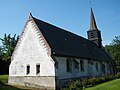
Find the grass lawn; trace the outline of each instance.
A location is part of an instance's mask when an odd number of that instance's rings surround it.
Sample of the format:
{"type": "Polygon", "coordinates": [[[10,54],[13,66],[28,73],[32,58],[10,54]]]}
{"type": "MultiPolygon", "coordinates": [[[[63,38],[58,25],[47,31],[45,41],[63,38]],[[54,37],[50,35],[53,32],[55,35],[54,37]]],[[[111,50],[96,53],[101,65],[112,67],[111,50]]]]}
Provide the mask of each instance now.
{"type": "Polygon", "coordinates": [[[10,86],[6,84],[8,81],[8,75],[0,75],[0,90],[23,90],[12,86],[10,86]]]}
{"type": "Polygon", "coordinates": [[[3,83],[7,83],[8,81],[8,75],[0,75],[0,81],[3,83]]]}
{"type": "MultiPolygon", "coordinates": [[[[0,90],[24,90],[28,90],[28,89],[21,87],[16,87],[8,85],[7,86],[8,79],[8,75],[0,75],[0,90]],[[22,88],[23,89],[21,89],[21,88],[22,88]]],[[[30,90],[30,89],[29,88],[29,90],[30,90]]]]}
{"type": "Polygon", "coordinates": [[[113,80],[102,84],[98,85],[95,86],[90,88],[86,88],[85,90],[120,90],[120,79],[115,79],[117,80],[113,80]]]}

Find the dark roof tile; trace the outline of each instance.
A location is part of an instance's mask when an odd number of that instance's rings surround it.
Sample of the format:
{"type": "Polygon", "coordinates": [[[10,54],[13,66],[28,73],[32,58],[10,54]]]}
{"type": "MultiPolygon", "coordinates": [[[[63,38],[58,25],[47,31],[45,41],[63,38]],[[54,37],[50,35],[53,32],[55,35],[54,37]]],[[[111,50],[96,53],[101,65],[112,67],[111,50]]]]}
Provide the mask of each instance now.
{"type": "Polygon", "coordinates": [[[50,24],[43,21],[37,19],[33,17],[34,20],[40,30],[44,36],[46,40],[50,46],[52,51],[52,55],[56,55],[67,56],[73,57],[86,58],[95,60],[99,60],[110,61],[112,60],[110,56],[102,49],[97,47],[93,42],[89,41],[89,40],[77,35],[62,29],[50,24]]]}

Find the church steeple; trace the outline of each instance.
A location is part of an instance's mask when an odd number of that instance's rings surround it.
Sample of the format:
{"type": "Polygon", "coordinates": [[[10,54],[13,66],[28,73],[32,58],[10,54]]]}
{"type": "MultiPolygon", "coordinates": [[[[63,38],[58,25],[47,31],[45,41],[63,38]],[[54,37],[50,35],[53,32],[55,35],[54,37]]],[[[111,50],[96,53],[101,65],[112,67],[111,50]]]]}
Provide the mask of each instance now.
{"type": "Polygon", "coordinates": [[[102,46],[101,32],[98,30],[95,19],[92,8],[91,6],[90,13],[91,13],[90,16],[90,27],[88,32],[87,30],[88,38],[91,42],[92,40],[100,49],[102,46]]]}
{"type": "Polygon", "coordinates": [[[91,6],[91,10],[90,23],[90,29],[88,30],[96,30],[97,28],[96,22],[94,16],[93,11],[91,6]]]}

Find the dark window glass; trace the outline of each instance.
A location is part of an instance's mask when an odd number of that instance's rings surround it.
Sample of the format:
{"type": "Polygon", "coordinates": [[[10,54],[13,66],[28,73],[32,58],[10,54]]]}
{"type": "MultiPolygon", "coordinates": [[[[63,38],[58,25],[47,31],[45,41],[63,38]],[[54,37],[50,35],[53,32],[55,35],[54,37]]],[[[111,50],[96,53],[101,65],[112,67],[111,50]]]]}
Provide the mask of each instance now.
{"type": "Polygon", "coordinates": [[[96,71],[98,71],[98,63],[96,61],[96,71]]]}
{"type": "Polygon", "coordinates": [[[94,38],[94,35],[92,31],[91,34],[91,38],[94,38]]]}
{"type": "Polygon", "coordinates": [[[40,65],[36,65],[36,74],[40,73],[40,65]]]}
{"type": "Polygon", "coordinates": [[[31,73],[30,72],[30,67],[31,66],[27,65],[27,74],[31,73]]]}
{"type": "Polygon", "coordinates": [[[75,59],[74,61],[74,68],[78,70],[79,70],[79,64],[75,59]]]}
{"type": "Polygon", "coordinates": [[[68,72],[72,72],[72,60],[71,59],[67,59],[66,65],[67,71],[68,72]]]}
{"type": "Polygon", "coordinates": [[[84,61],[82,60],[80,60],[80,63],[81,71],[84,71],[84,61]]]}

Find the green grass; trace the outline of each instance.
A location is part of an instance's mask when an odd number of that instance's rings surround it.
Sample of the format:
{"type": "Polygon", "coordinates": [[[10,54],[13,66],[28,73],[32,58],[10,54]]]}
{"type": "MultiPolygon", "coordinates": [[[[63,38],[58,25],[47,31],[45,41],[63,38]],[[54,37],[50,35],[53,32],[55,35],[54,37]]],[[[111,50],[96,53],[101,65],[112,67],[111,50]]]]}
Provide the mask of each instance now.
{"type": "Polygon", "coordinates": [[[8,75],[0,75],[0,90],[23,90],[18,88],[5,84],[8,82],[8,75]]]}
{"type": "MultiPolygon", "coordinates": [[[[0,90],[25,90],[23,87],[14,87],[14,86],[7,85],[7,82],[8,82],[8,75],[0,75],[0,90]],[[20,88],[23,88],[23,89],[20,88]]],[[[29,89],[29,90],[31,90],[29,89]]],[[[27,89],[26,89],[27,90],[27,89]]]]}
{"type": "Polygon", "coordinates": [[[113,80],[102,84],[89,88],[84,89],[86,90],[120,90],[120,79],[115,79],[117,80],[113,80]]]}
{"type": "Polygon", "coordinates": [[[8,75],[0,75],[0,81],[3,83],[7,83],[8,81],[8,75]]]}

